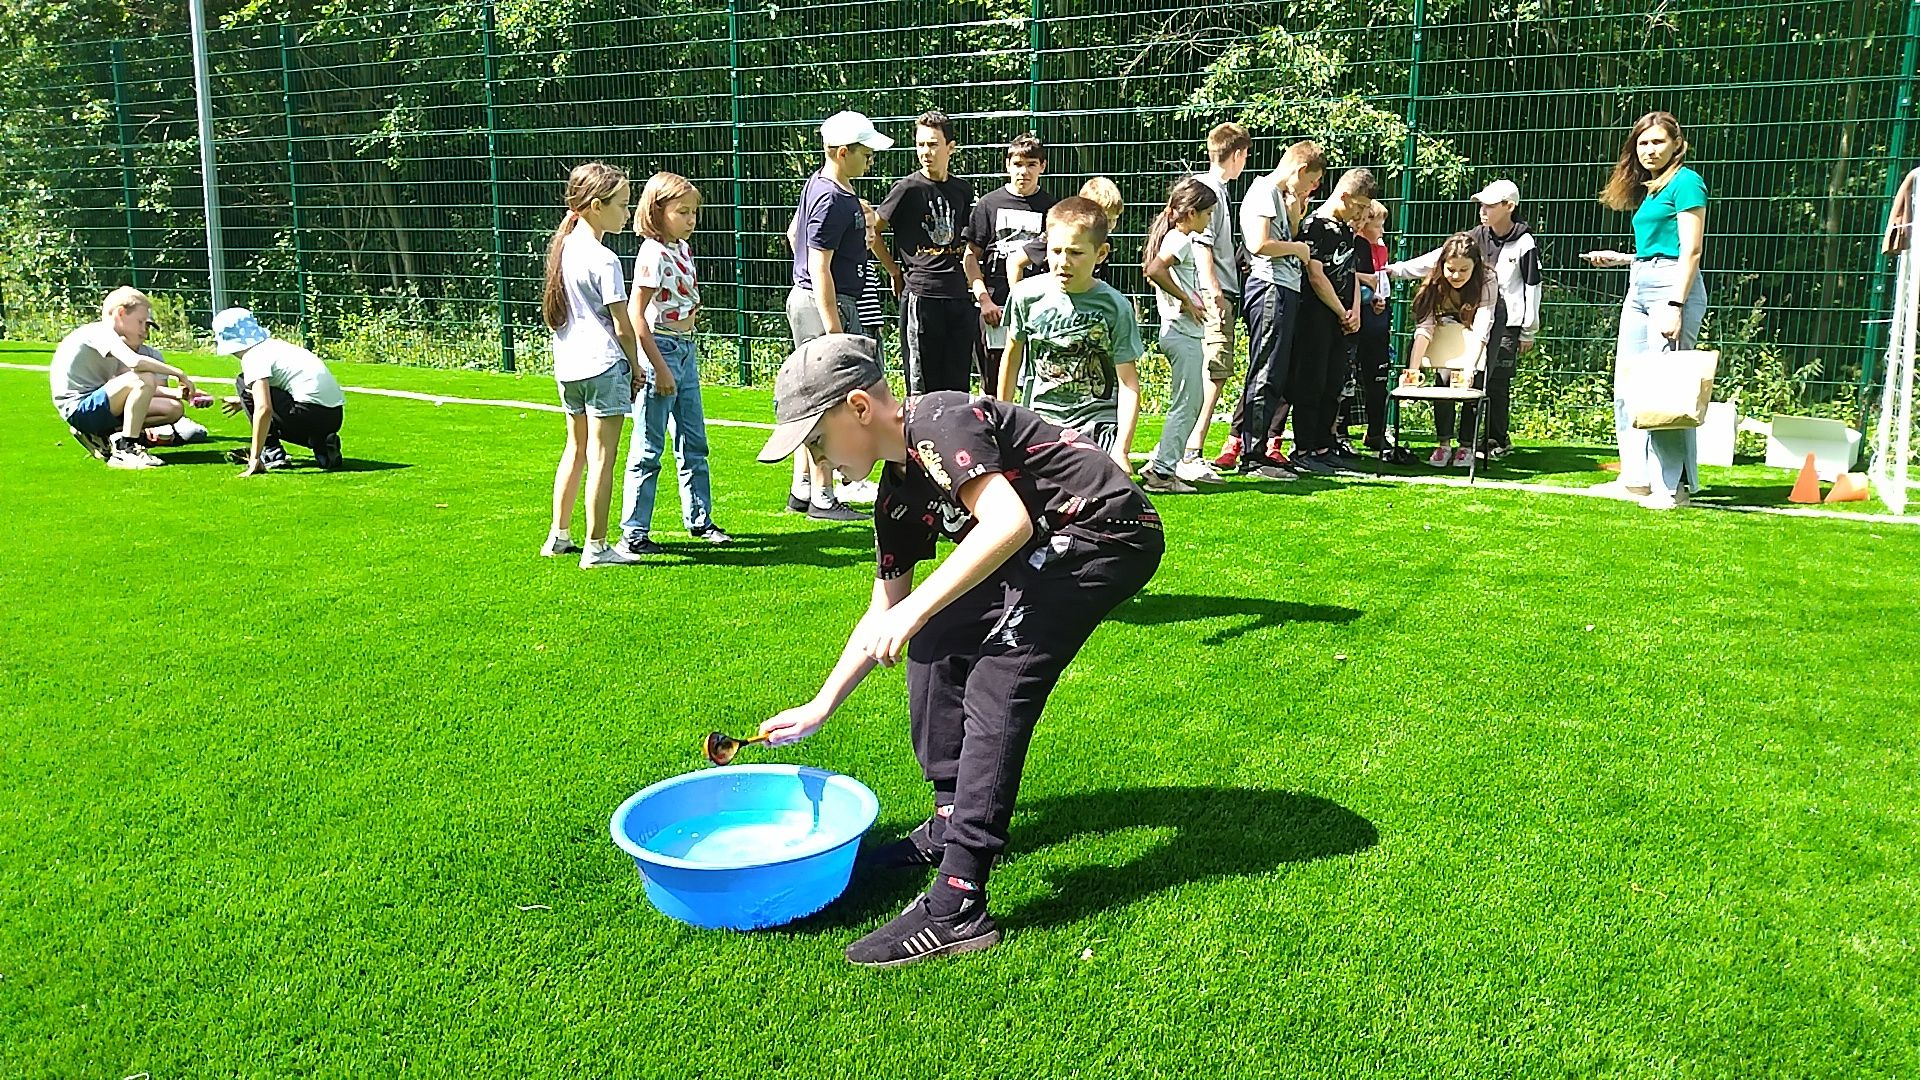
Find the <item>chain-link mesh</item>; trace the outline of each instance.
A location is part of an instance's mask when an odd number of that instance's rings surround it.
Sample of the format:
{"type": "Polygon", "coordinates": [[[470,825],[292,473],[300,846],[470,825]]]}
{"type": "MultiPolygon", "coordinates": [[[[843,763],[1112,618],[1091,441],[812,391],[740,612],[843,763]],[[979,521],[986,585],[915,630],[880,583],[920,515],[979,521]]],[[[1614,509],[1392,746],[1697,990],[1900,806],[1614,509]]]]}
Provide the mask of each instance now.
{"type": "MultiPolygon", "coordinates": [[[[571,165],[599,157],[639,177],[667,168],[694,179],[706,200],[698,237],[707,359],[739,377],[763,376],[785,351],[786,228],[803,177],[818,164],[817,123],[834,110],[860,109],[900,141],[860,185],[872,202],[912,167],[910,118],[931,107],[956,117],[963,148],[954,165],[983,194],[1002,181],[1000,147],[1031,127],[1051,148],[1045,187],[1064,194],[1095,173],[1114,178],[1129,204],[1115,236],[1115,284],[1144,298],[1138,243],[1173,178],[1202,167],[1205,130],[1236,117],[1254,129],[1253,169],[1270,168],[1288,140],[1310,135],[1329,147],[1335,168],[1368,165],[1382,178],[1396,251],[1417,253],[1476,220],[1465,195],[1497,176],[1517,181],[1546,265],[1546,308],[1538,351],[1521,363],[1516,422],[1540,434],[1601,428],[1623,273],[1587,268],[1576,256],[1591,247],[1631,248],[1629,220],[1594,199],[1634,118],[1656,107],[1680,116],[1711,192],[1705,267],[1713,301],[1705,339],[1727,352],[1727,380],[1754,412],[1789,406],[1857,418],[1887,300],[1877,242],[1891,183],[1911,165],[1917,0],[1575,4],[1567,0],[1286,4],[1102,0],[828,2],[683,0],[608,19],[597,6],[520,1],[433,9],[410,8],[282,25],[244,9],[209,37],[229,297],[332,357],[542,370],[548,362],[538,300],[543,257],[571,165]]],[[[13,336],[47,332],[110,285],[131,281],[206,319],[207,271],[188,39],[179,34],[37,45],[0,77],[7,108],[0,130],[0,287],[13,336]]]]}

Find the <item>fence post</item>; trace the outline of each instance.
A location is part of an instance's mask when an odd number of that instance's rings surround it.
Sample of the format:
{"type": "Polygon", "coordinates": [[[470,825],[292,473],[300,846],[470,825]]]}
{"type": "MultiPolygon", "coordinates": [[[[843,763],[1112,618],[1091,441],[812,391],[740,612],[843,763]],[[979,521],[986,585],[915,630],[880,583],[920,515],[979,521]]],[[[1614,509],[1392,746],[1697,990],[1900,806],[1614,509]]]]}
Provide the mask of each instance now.
{"type": "Polygon", "coordinates": [[[492,0],[483,3],[483,64],[490,201],[492,209],[492,253],[503,372],[515,372],[515,346],[511,322],[505,271],[504,216],[501,191],[500,160],[498,151],[497,62],[495,6],[492,0]]]}
{"type": "Polygon", "coordinates": [[[312,338],[307,296],[308,288],[303,243],[303,229],[297,147],[298,131],[293,103],[295,91],[291,54],[295,45],[294,32],[288,24],[282,23],[279,37],[279,53],[282,81],[285,150],[287,163],[298,326],[303,345],[310,345],[312,338]]]}
{"type": "MultiPolygon", "coordinates": [[[[1414,174],[1417,162],[1417,143],[1419,132],[1420,68],[1423,57],[1425,0],[1414,0],[1411,31],[1410,64],[1405,119],[1406,132],[1403,144],[1402,168],[1399,180],[1400,221],[1394,240],[1399,258],[1405,259],[1409,252],[1408,242],[1411,225],[1410,207],[1412,202],[1414,174]]],[[[1392,333],[1397,337],[1403,332],[1406,304],[1394,304],[1392,333]]]]}
{"type": "MultiPolygon", "coordinates": [[[[1909,0],[1899,94],[1889,140],[1887,171],[1881,207],[1889,208],[1908,169],[1904,160],[1909,126],[1913,123],[1915,107],[1915,67],[1920,58],[1920,0],[1909,0]]],[[[1878,361],[1882,348],[1883,319],[1890,316],[1886,282],[1891,271],[1885,252],[1876,252],[1873,291],[1859,386],[1859,428],[1864,433],[1867,429],[1867,416],[1878,361]]]]}
{"type": "Polygon", "coordinates": [[[731,198],[733,209],[733,238],[732,249],[736,315],[735,324],[735,341],[740,385],[751,385],[752,377],[747,305],[745,252],[743,235],[745,227],[743,150],[742,139],[743,115],[740,75],[740,57],[738,27],[738,0],[728,0],[727,19],[729,70],[731,159],[731,198]]]}
{"type": "Polygon", "coordinates": [[[128,108],[126,97],[126,70],[121,39],[114,39],[110,44],[111,72],[124,213],[129,267],[129,283],[138,289],[140,285],[136,233],[136,221],[133,203],[134,163],[129,137],[128,108]]]}
{"type": "Polygon", "coordinates": [[[1029,130],[1038,133],[1038,117],[1042,110],[1041,93],[1043,72],[1044,26],[1043,0],[1029,0],[1029,46],[1030,56],[1028,98],[1029,130]]]}

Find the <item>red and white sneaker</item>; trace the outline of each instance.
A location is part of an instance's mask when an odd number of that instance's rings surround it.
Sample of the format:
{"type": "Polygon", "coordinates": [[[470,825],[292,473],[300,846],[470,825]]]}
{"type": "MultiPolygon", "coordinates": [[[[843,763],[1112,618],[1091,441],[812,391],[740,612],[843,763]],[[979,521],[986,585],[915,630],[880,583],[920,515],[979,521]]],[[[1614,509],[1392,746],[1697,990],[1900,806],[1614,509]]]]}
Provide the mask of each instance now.
{"type": "Polygon", "coordinates": [[[1238,436],[1229,436],[1223,446],[1221,453],[1213,460],[1213,464],[1220,469],[1232,469],[1237,465],[1242,453],[1242,442],[1238,436]]]}

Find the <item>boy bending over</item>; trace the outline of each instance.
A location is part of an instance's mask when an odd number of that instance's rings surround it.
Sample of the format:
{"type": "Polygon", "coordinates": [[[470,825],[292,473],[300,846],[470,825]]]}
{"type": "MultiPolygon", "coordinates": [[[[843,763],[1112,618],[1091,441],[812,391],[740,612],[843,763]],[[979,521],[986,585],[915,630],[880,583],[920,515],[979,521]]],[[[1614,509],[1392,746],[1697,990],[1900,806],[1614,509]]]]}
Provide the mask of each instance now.
{"type": "Polygon", "coordinates": [[[933,787],[935,813],[904,839],[872,853],[870,865],[939,868],[934,884],[892,921],[848,947],[847,959],[862,966],[889,967],[992,947],[1002,935],[988,911],[986,884],[995,857],[1004,849],[1028,746],[1048,696],[1064,670],[1102,619],[1152,578],[1165,548],[1159,515],[1122,468],[1090,440],[1017,405],[957,391],[940,391],[899,402],[889,390],[871,340],[830,334],[801,346],[782,366],[775,385],[777,426],[759,460],[777,463],[802,446],[850,475],[865,475],[885,461],[874,518],[878,567],[870,605],[816,697],[761,724],[772,745],[793,743],[815,732],[875,665],[907,662],[911,737],[924,775],[933,787]],[[958,542],[954,552],[915,587],[914,567],[933,558],[937,538],[958,542]]]}

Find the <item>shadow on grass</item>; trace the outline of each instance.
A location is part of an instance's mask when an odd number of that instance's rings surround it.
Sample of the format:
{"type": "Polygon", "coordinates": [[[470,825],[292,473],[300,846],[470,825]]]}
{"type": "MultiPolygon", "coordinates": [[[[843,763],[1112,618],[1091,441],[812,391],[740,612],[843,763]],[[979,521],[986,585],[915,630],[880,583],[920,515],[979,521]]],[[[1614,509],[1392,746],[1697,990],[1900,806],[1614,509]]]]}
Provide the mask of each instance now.
{"type": "Polygon", "coordinates": [[[1293,792],[1222,787],[1147,787],[1082,793],[1039,799],[1022,808],[1009,845],[1015,857],[1088,836],[1141,828],[1173,831],[1156,846],[1122,863],[1074,866],[1048,875],[1053,894],[995,914],[1014,926],[1056,926],[1126,905],[1172,887],[1222,878],[1261,875],[1291,864],[1355,854],[1378,844],[1376,827],[1364,817],[1326,798],[1293,792]]]}
{"type": "MultiPolygon", "coordinates": [[[[1060,926],[1127,905],[1173,887],[1218,879],[1269,874],[1288,865],[1360,853],[1378,844],[1378,831],[1365,817],[1320,796],[1281,791],[1212,787],[1146,787],[1081,793],[1037,799],[1018,807],[1008,853],[1015,860],[1079,840],[1138,829],[1172,831],[1149,849],[1122,861],[1075,865],[1046,873],[1051,894],[1013,907],[995,907],[995,916],[1012,927],[1060,926]]],[[[896,913],[926,885],[932,871],[857,871],[847,893],[821,913],[792,925],[787,932],[806,934],[843,931],[896,913]]]]}
{"type": "Polygon", "coordinates": [[[733,543],[715,546],[695,538],[654,537],[668,550],[666,555],[647,558],[646,563],[662,568],[689,565],[751,566],[790,565],[837,568],[873,563],[874,557],[871,524],[858,521],[859,528],[846,528],[824,525],[818,529],[791,532],[758,534],[734,533],[733,543]]]}
{"type": "MultiPolygon", "coordinates": [[[[169,464],[190,465],[223,464],[238,465],[228,458],[229,450],[213,449],[190,449],[182,450],[161,448],[154,453],[169,464]]],[[[341,468],[333,471],[341,473],[378,472],[413,468],[413,464],[364,459],[347,458],[341,468]]],[[[293,455],[290,466],[284,471],[299,472],[321,472],[310,457],[293,455]]]]}
{"type": "Polygon", "coordinates": [[[1145,593],[1123,604],[1108,617],[1114,621],[1137,626],[1152,626],[1217,619],[1236,618],[1243,621],[1217,630],[1204,639],[1206,645],[1219,645],[1257,630],[1281,627],[1293,622],[1351,623],[1364,613],[1360,610],[1340,606],[1307,604],[1250,597],[1145,593]]]}

